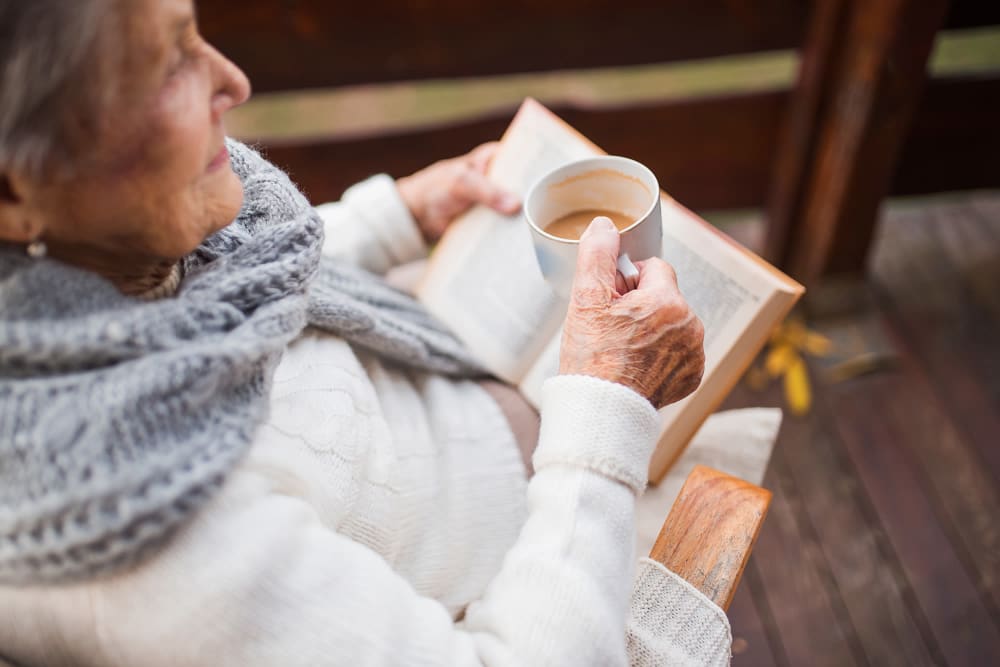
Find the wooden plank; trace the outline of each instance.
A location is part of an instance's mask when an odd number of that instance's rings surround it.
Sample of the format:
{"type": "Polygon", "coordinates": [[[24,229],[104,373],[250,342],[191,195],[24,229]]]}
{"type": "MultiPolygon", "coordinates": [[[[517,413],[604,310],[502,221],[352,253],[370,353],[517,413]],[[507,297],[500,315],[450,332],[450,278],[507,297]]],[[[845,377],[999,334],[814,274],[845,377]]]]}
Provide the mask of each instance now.
{"type": "Polygon", "coordinates": [[[983,228],[991,234],[996,241],[1000,242],[1000,196],[995,192],[987,192],[983,193],[972,193],[963,199],[963,203],[983,228]]]}
{"type": "Polygon", "coordinates": [[[681,100],[625,109],[599,109],[566,108],[560,112],[568,122],[610,153],[630,156],[653,169],[663,189],[686,205],[698,208],[741,208],[761,201],[761,195],[766,189],[777,131],[786,99],[785,92],[776,91],[743,95],[722,96],[708,99],[681,100]]]}
{"type": "Polygon", "coordinates": [[[1000,409],[1000,357],[997,353],[996,341],[1000,332],[1000,268],[1000,230],[991,228],[989,221],[977,216],[976,209],[966,203],[967,199],[963,197],[959,206],[936,209],[928,216],[928,226],[915,226],[913,232],[922,233],[923,242],[938,251],[947,262],[938,262],[937,267],[950,266],[952,271],[939,271],[936,277],[939,288],[951,285],[951,306],[962,305],[960,317],[956,318],[962,325],[955,339],[962,341],[963,351],[978,353],[968,366],[980,380],[994,406],[1000,409]]]}
{"type": "MultiPolygon", "coordinates": [[[[434,2],[379,2],[348,5],[312,0],[289,3],[278,0],[249,0],[241,3],[237,12],[226,0],[199,0],[199,17],[204,34],[250,73],[258,91],[267,91],[425,78],[481,75],[675,61],[801,46],[810,4],[801,0],[761,0],[751,3],[712,0],[696,3],[612,2],[608,1],[531,3],[490,0],[470,5],[455,0],[434,2]],[[594,44],[615,44],[613,49],[592,48],[594,44]]],[[[1000,5],[972,0],[954,0],[946,23],[951,29],[1000,23],[1000,5]]]]}
{"type": "MultiPolygon", "coordinates": [[[[960,288],[972,306],[994,322],[990,338],[995,341],[1000,325],[1000,292],[997,288],[1000,283],[1000,240],[983,220],[976,217],[975,209],[963,204],[958,207],[937,208],[933,211],[931,223],[928,228],[932,235],[934,244],[940,248],[959,278],[960,288]]],[[[992,386],[994,397],[1000,402],[1000,373],[990,375],[995,382],[992,386]]]]}
{"type": "Polygon", "coordinates": [[[802,506],[821,544],[825,558],[858,638],[870,665],[931,665],[940,663],[939,649],[919,609],[912,609],[912,591],[884,535],[883,529],[870,511],[866,496],[860,488],[854,471],[844,459],[843,447],[834,434],[830,416],[820,403],[808,419],[789,418],[784,428],[788,438],[800,446],[783,448],[783,453],[790,472],[803,494],[802,506]]]}
{"type": "Polygon", "coordinates": [[[723,610],[728,609],[770,504],[770,492],[742,480],[698,464],[688,476],[676,499],[650,552],[650,558],[663,564],[695,587],[723,610]]]}
{"type": "MultiPolygon", "coordinates": [[[[846,30],[837,36],[835,63],[826,79],[826,94],[821,107],[812,159],[803,171],[798,192],[793,189],[784,195],[794,199],[784,207],[796,225],[778,225],[777,229],[793,229],[787,240],[768,241],[773,257],[796,278],[809,286],[826,274],[860,272],[865,263],[879,204],[887,192],[898,154],[923,86],[925,67],[935,35],[945,16],[947,0],[838,0],[847,6],[846,30]]],[[[805,59],[822,57],[823,51],[806,47],[805,59]]],[[[839,23],[833,23],[828,29],[840,31],[839,23]]],[[[786,145],[781,150],[796,150],[796,146],[786,145]]]]}
{"type": "Polygon", "coordinates": [[[834,610],[836,591],[825,584],[829,570],[823,560],[821,546],[810,536],[801,532],[794,507],[800,505],[799,491],[778,458],[774,459],[763,484],[774,493],[768,520],[763,528],[755,550],[754,562],[767,605],[773,615],[775,625],[780,633],[781,651],[788,665],[837,666],[860,664],[858,658],[851,650],[851,642],[856,643],[853,630],[834,610]]]}
{"type": "Polygon", "coordinates": [[[979,464],[992,478],[994,484],[1000,484],[1000,429],[1000,355],[995,342],[1000,338],[1000,304],[985,305],[997,299],[996,285],[1000,283],[1000,239],[974,217],[975,209],[964,204],[936,205],[935,212],[918,210],[894,211],[887,215],[871,268],[878,301],[901,345],[905,345],[933,379],[934,392],[968,445],[977,452],[979,464]]]}
{"type": "MultiPolygon", "coordinates": [[[[611,153],[627,155],[650,166],[665,189],[688,206],[721,208],[757,205],[766,186],[767,170],[761,167],[769,162],[784,98],[780,92],[642,106],[625,109],[601,109],[555,108],[556,112],[584,134],[611,153]]],[[[346,187],[370,175],[384,171],[397,177],[406,175],[434,161],[464,153],[481,142],[498,139],[510,121],[509,112],[500,117],[477,120],[460,125],[405,134],[307,146],[268,146],[267,157],[286,169],[315,203],[337,199],[346,187]]]]}
{"type": "MultiPolygon", "coordinates": [[[[775,158],[778,132],[786,99],[784,92],[776,92],[664,103],[626,109],[557,108],[557,112],[610,152],[627,155],[649,164],[671,195],[689,207],[702,210],[761,206],[768,190],[769,162],[775,158]]],[[[909,194],[970,187],[1000,186],[1000,171],[992,167],[1000,148],[1000,128],[994,119],[1000,116],[1000,78],[994,80],[932,81],[914,131],[907,144],[896,185],[899,193],[909,194]]],[[[384,171],[398,177],[411,173],[436,160],[461,154],[477,144],[498,138],[510,121],[510,111],[496,117],[472,120],[460,125],[422,129],[404,134],[320,142],[314,144],[266,147],[269,157],[289,171],[316,203],[336,199],[350,185],[370,175],[384,171]]],[[[791,217],[781,216],[791,226],[791,217]]]]}
{"type": "Polygon", "coordinates": [[[736,667],[776,667],[780,664],[771,646],[765,621],[749,583],[752,578],[753,554],[744,573],[743,580],[738,588],[727,613],[729,618],[733,635],[732,655],[732,664],[736,667]]]}
{"type": "MultiPolygon", "coordinates": [[[[905,442],[919,463],[922,476],[929,488],[929,494],[946,524],[952,541],[986,607],[997,626],[996,632],[1000,633],[1000,521],[1000,491],[990,473],[982,465],[976,451],[965,440],[938,401],[928,378],[907,354],[901,363],[900,377],[893,379],[894,400],[886,406],[887,417],[893,420],[905,434],[905,442]],[[911,410],[912,405],[921,405],[921,410],[911,410]]],[[[992,443],[1000,442],[1000,431],[996,431],[992,443]]],[[[1000,638],[995,653],[1000,659],[1000,638]]]]}
{"type": "MultiPolygon", "coordinates": [[[[913,426],[915,414],[929,408],[926,403],[909,401],[904,386],[913,379],[901,376],[878,375],[838,385],[829,392],[830,408],[837,417],[836,426],[875,510],[947,662],[956,665],[997,664],[1000,659],[1000,633],[977,584],[969,575],[966,563],[951,539],[954,526],[940,515],[942,509],[928,496],[934,492],[909,446],[911,440],[919,438],[933,439],[941,435],[940,428],[921,435],[913,426]]],[[[920,428],[931,426],[921,421],[920,428]]]]}
{"type": "Polygon", "coordinates": [[[510,121],[510,114],[497,118],[481,119],[442,128],[434,128],[397,135],[369,137],[359,139],[301,145],[264,145],[263,149],[267,158],[287,171],[292,178],[314,204],[337,200],[347,187],[374,174],[385,172],[397,178],[410,174],[438,160],[459,155],[486,141],[498,140],[510,121]]]}
{"type": "Polygon", "coordinates": [[[816,148],[816,135],[823,121],[823,104],[839,51],[839,40],[848,16],[848,2],[844,0],[817,0],[808,24],[797,81],[788,102],[777,147],[767,199],[767,230],[764,242],[764,258],[779,264],[786,261],[799,211],[805,195],[806,184],[816,148]]]}
{"type": "Polygon", "coordinates": [[[461,0],[406,0],[342,3],[323,0],[244,0],[237,9],[227,0],[201,0],[198,4],[201,29],[209,40],[247,71],[259,92],[427,78],[440,78],[654,63],[798,47],[809,3],[798,0],[757,0],[752,3],[724,0],[703,0],[697,3],[642,0],[551,0],[542,4],[525,0],[481,0],[472,4],[461,0]]]}
{"type": "Polygon", "coordinates": [[[874,274],[883,285],[881,300],[894,316],[888,321],[904,353],[893,388],[895,401],[888,407],[906,434],[906,442],[918,461],[936,504],[950,523],[952,538],[993,618],[1000,624],[1000,523],[1000,471],[995,443],[1000,442],[1000,355],[995,344],[1000,337],[1000,303],[994,291],[1000,280],[1000,241],[982,229],[965,206],[949,204],[926,211],[911,211],[889,222],[874,274]],[[979,283],[968,277],[982,266],[993,266],[992,278],[979,283]],[[921,410],[908,410],[908,405],[921,405],[921,410]]]}
{"type": "MultiPolygon", "coordinates": [[[[800,506],[805,513],[801,520],[815,536],[821,547],[824,565],[836,587],[837,594],[866,659],[870,665],[933,665],[941,662],[936,642],[919,608],[915,608],[912,591],[857,480],[856,472],[846,459],[843,445],[834,434],[830,416],[821,399],[817,400],[813,412],[803,419],[786,415],[779,438],[777,455],[802,495],[800,506]]],[[[727,407],[743,407],[763,405],[781,405],[781,392],[775,383],[763,394],[739,388],[727,403],[727,407]]],[[[818,381],[813,388],[818,395],[828,390],[818,381]]]]}

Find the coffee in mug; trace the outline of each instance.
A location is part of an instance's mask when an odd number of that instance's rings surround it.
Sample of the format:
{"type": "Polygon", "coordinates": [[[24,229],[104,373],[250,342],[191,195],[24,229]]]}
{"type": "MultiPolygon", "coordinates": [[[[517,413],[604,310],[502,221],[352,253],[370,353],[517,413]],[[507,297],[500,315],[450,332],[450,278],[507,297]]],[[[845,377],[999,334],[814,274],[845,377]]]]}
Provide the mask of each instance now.
{"type": "Polygon", "coordinates": [[[544,175],[530,187],[523,206],[539,268],[546,281],[558,295],[568,298],[571,291],[580,237],[595,217],[604,216],[612,219],[619,231],[621,241],[617,267],[629,289],[635,289],[639,271],[633,262],[661,255],[662,235],[659,186],[656,178],[647,167],[631,159],[615,156],[601,156],[582,159],[561,166],[544,175]]]}

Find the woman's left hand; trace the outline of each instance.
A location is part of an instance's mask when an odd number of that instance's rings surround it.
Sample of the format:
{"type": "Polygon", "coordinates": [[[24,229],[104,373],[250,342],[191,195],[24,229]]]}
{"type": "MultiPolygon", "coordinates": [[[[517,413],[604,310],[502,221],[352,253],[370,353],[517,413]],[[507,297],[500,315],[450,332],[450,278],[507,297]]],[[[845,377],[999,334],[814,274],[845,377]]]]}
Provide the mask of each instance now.
{"type": "Polygon", "coordinates": [[[437,241],[455,218],[475,204],[482,204],[506,215],[516,213],[520,207],[519,199],[490,182],[485,175],[487,167],[498,147],[498,142],[491,142],[479,146],[466,155],[437,162],[407,177],[397,180],[397,186],[400,194],[416,221],[427,242],[437,241]]]}

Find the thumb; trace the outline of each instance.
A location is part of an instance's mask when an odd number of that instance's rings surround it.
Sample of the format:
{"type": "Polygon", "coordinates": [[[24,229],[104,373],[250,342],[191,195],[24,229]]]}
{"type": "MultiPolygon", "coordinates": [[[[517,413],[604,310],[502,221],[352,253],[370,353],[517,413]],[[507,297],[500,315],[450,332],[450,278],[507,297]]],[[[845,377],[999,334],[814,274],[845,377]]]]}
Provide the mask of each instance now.
{"type": "Polygon", "coordinates": [[[583,289],[590,290],[597,289],[614,295],[616,288],[617,259],[620,246],[620,237],[617,229],[611,219],[603,216],[598,216],[593,220],[580,238],[580,242],[573,285],[573,292],[583,289]]]}

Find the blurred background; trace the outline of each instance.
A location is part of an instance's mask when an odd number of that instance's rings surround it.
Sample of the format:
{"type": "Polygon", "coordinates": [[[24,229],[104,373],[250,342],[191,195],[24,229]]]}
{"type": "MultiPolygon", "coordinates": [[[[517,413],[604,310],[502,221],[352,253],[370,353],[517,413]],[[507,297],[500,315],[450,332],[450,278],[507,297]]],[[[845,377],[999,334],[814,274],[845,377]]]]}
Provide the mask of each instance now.
{"type": "Polygon", "coordinates": [[[606,150],[648,163],[667,192],[808,286],[809,296],[723,407],[785,405],[786,419],[764,484],[776,497],[731,610],[736,665],[1000,665],[1000,184],[1000,3],[995,0],[619,0],[533,1],[383,0],[356,3],[292,0],[199,1],[200,19],[205,36],[248,72],[256,92],[229,120],[229,133],[262,146],[318,203],[335,199],[351,184],[380,171],[399,177],[500,136],[525,95],[538,99],[606,150]],[[809,384],[796,388],[766,361],[780,346],[791,347],[809,366],[809,384]]]}

